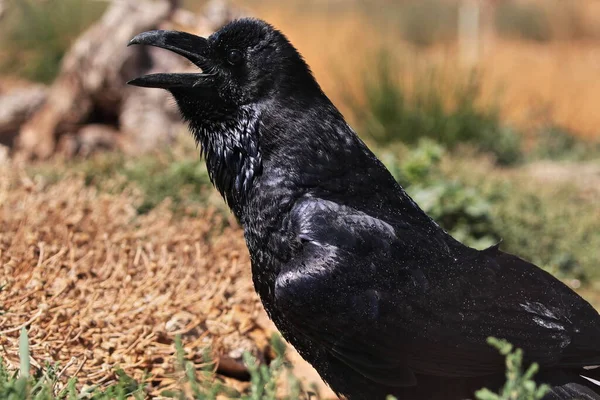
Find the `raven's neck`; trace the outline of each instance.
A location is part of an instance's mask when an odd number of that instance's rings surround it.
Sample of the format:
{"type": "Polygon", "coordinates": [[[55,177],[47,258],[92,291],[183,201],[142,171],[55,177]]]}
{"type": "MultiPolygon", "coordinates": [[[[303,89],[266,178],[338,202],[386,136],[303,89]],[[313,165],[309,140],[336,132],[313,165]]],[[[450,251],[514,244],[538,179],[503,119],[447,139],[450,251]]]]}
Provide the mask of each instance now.
{"type": "Polygon", "coordinates": [[[255,218],[264,224],[271,224],[268,229],[276,231],[286,211],[301,197],[316,197],[350,207],[392,224],[408,224],[424,227],[431,232],[440,230],[438,225],[424,213],[397,182],[385,166],[368,148],[346,122],[334,105],[324,96],[312,98],[310,103],[301,103],[281,100],[277,103],[266,106],[261,116],[260,129],[262,172],[252,187],[249,205],[244,212],[253,214],[241,220],[249,223],[255,218]],[[276,207],[265,206],[273,203],[280,205],[276,207]]]}
{"type": "Polygon", "coordinates": [[[190,122],[190,128],[201,148],[201,155],[205,157],[208,173],[211,181],[221,194],[237,218],[240,219],[242,211],[255,178],[261,172],[262,164],[262,159],[258,143],[258,135],[259,113],[256,107],[241,107],[234,112],[218,118],[203,119],[200,123],[190,122]]]}

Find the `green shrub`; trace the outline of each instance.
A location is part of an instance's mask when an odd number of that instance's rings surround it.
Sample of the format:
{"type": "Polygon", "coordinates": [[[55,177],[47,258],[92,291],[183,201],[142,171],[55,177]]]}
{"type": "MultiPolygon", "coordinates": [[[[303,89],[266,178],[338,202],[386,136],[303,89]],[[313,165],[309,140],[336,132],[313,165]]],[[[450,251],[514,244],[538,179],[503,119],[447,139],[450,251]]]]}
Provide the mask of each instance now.
{"type": "Polygon", "coordinates": [[[600,244],[600,226],[593,216],[597,214],[597,206],[577,200],[577,194],[570,188],[555,192],[544,192],[535,187],[527,187],[528,182],[501,182],[491,180],[481,188],[490,202],[494,228],[502,237],[502,249],[514,253],[548,270],[560,278],[574,278],[586,281],[591,273],[596,270],[598,261],[597,249],[600,244]]]}
{"type": "Polygon", "coordinates": [[[600,141],[585,140],[577,138],[574,134],[558,126],[553,125],[542,129],[538,133],[536,139],[536,144],[528,156],[532,159],[567,160],[574,161],[588,160],[600,158],[600,141]]]}
{"type": "Polygon", "coordinates": [[[491,213],[491,204],[474,188],[469,188],[457,181],[448,179],[441,173],[439,165],[445,152],[441,146],[430,140],[422,140],[415,148],[410,150],[399,163],[397,156],[389,152],[385,152],[380,156],[392,173],[424,211],[458,240],[470,246],[481,249],[491,246],[499,241],[499,235],[495,230],[491,213]]]}
{"type": "Polygon", "coordinates": [[[0,33],[0,53],[2,57],[0,64],[0,72],[15,74],[28,79],[46,83],[51,82],[59,71],[61,61],[63,56],[73,41],[94,21],[99,17],[105,8],[107,3],[102,1],[80,0],[47,0],[43,1],[27,0],[8,0],[7,14],[3,18],[0,33]]]}
{"type": "Polygon", "coordinates": [[[484,198],[474,188],[467,188],[457,182],[441,180],[430,186],[419,186],[411,188],[412,197],[421,207],[425,211],[443,227],[451,233],[453,237],[465,244],[480,249],[490,247],[499,241],[499,236],[494,228],[489,201],[484,198]]]}
{"type": "Polygon", "coordinates": [[[468,160],[473,156],[466,154],[449,155],[435,142],[423,140],[415,147],[409,148],[393,146],[377,152],[382,160],[419,206],[458,240],[470,246],[481,249],[501,241],[501,249],[520,256],[547,270],[562,279],[576,279],[585,282],[597,275],[598,253],[595,249],[600,248],[600,222],[597,218],[597,205],[592,201],[580,198],[582,193],[568,183],[559,183],[552,185],[532,182],[526,174],[509,177],[486,167],[485,160],[468,160]]]}
{"type": "MultiPolygon", "coordinates": [[[[584,282],[599,277],[597,265],[600,261],[597,249],[600,248],[600,221],[598,217],[597,195],[578,185],[567,180],[540,180],[534,177],[528,168],[498,171],[484,159],[473,158],[473,154],[454,154],[444,158],[442,165],[442,175],[449,180],[455,180],[466,187],[475,189],[488,203],[492,226],[491,231],[502,240],[501,249],[513,253],[547,270],[562,279],[578,279],[584,282]]],[[[579,164],[571,164],[575,174],[579,164]]]]}
{"type": "Polygon", "coordinates": [[[128,157],[120,153],[111,153],[99,154],[87,160],[74,160],[67,163],[62,169],[33,167],[31,173],[42,175],[50,183],[60,179],[61,174],[68,173],[81,174],[87,184],[109,192],[122,191],[125,187],[132,185],[141,190],[143,197],[142,203],[137,205],[138,214],[145,214],[169,197],[171,201],[171,207],[173,211],[183,211],[190,205],[204,206],[209,196],[215,192],[207,190],[211,185],[204,161],[199,159],[197,152],[183,155],[173,150],[169,150],[161,153],[154,153],[136,157],[128,157]]]}
{"type": "Polygon", "coordinates": [[[498,110],[491,106],[484,108],[477,105],[480,93],[480,77],[474,72],[465,79],[452,85],[445,84],[433,70],[417,76],[414,90],[409,92],[400,80],[389,56],[383,54],[371,72],[367,73],[363,89],[365,101],[358,101],[350,96],[346,96],[350,106],[360,123],[359,131],[368,138],[383,146],[398,141],[413,145],[422,138],[430,138],[452,149],[464,143],[470,144],[484,152],[492,153],[500,164],[509,164],[517,162],[521,156],[519,135],[501,123],[498,110]],[[451,91],[450,102],[446,101],[441,93],[451,91]]]}

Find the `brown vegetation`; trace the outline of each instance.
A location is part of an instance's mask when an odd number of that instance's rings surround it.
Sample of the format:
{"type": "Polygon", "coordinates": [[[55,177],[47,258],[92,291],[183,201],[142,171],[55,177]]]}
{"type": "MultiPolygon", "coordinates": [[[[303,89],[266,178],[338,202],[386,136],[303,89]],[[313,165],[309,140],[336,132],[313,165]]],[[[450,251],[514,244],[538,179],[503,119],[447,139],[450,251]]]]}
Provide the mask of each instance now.
{"type": "Polygon", "coordinates": [[[267,342],[264,327],[260,325],[262,309],[252,287],[248,257],[240,230],[222,215],[208,210],[196,215],[173,216],[167,203],[142,216],[137,216],[134,206],[141,199],[133,188],[114,194],[98,193],[96,189],[85,186],[82,178],[70,177],[48,186],[41,179],[32,180],[25,172],[6,167],[0,171],[0,265],[0,353],[11,370],[18,365],[18,335],[21,327],[28,327],[34,366],[58,362],[67,377],[77,376],[82,383],[107,385],[115,380],[114,367],[118,366],[139,380],[146,369],[155,393],[174,384],[174,336],[182,333],[187,356],[197,364],[202,362],[202,350],[212,345],[217,353],[239,361],[243,351],[248,350],[262,358],[267,342]]]}

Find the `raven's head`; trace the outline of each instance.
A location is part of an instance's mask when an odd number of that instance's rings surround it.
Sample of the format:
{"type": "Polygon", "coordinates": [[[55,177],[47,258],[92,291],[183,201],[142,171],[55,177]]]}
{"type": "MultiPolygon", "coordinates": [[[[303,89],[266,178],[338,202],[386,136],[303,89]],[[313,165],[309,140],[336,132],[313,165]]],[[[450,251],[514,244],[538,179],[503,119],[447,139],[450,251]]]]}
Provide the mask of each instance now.
{"type": "Polygon", "coordinates": [[[167,49],[185,57],[200,69],[197,73],[162,73],[147,75],[131,80],[129,84],[138,86],[167,89],[173,94],[186,120],[193,120],[199,117],[213,119],[242,107],[259,103],[299,88],[306,90],[306,86],[313,87],[317,86],[308,67],[300,55],[283,34],[265,22],[257,19],[246,18],[231,22],[207,38],[203,38],[184,32],[159,30],[142,33],[131,40],[129,44],[149,45],[167,49]]]}
{"type": "Polygon", "coordinates": [[[264,21],[248,18],[231,22],[206,39],[184,32],[159,30],[142,33],[131,40],[130,44],[155,46],[170,50],[188,59],[201,70],[195,73],[160,73],[143,76],[132,80],[129,84],[145,87],[166,89],[172,93],[184,118],[188,123],[205,156],[211,179],[232,207],[245,195],[262,166],[258,127],[262,111],[276,99],[293,98],[298,103],[322,94],[307,65],[300,55],[283,34],[264,21]]]}

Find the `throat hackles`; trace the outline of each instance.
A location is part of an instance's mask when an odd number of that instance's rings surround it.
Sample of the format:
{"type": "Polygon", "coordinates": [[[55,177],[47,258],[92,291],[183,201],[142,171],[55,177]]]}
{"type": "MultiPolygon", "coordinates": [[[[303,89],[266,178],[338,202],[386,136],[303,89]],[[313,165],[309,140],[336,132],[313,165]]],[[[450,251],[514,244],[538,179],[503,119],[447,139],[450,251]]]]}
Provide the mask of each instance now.
{"type": "Polygon", "coordinates": [[[199,125],[191,127],[195,137],[201,148],[201,155],[205,157],[208,173],[211,181],[235,213],[244,205],[255,178],[261,172],[262,160],[258,140],[258,128],[259,122],[258,113],[251,108],[242,108],[232,116],[216,119],[203,119],[199,125]]]}

